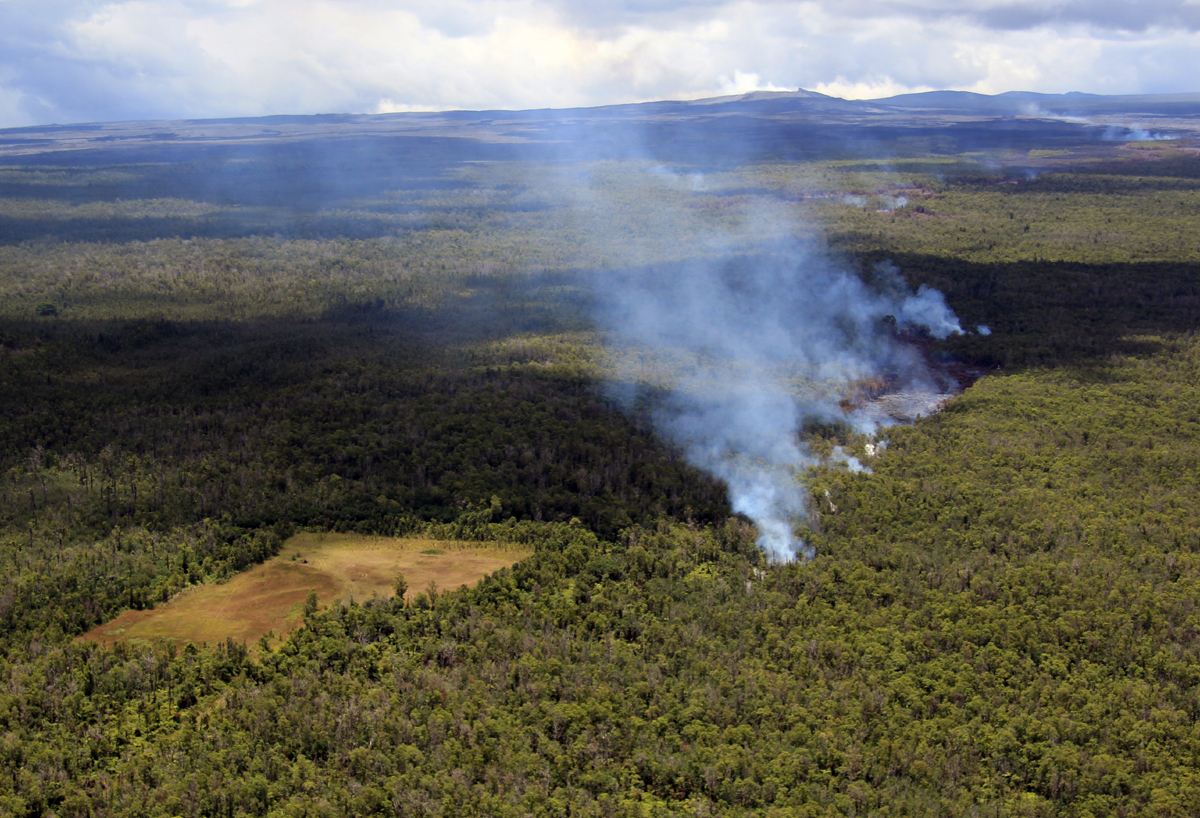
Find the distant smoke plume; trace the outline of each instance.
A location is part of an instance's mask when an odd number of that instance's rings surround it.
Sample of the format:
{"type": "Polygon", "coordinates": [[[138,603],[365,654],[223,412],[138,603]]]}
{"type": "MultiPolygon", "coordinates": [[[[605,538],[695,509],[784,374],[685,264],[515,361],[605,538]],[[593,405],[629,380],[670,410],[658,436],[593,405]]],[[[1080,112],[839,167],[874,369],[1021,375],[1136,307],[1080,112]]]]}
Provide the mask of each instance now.
{"type": "Polygon", "coordinates": [[[1086,124],[1091,121],[1086,117],[1067,114],[1045,110],[1035,103],[1030,102],[1022,106],[1022,113],[1027,116],[1044,119],[1081,124],[1086,124]]]}
{"type": "MultiPolygon", "coordinates": [[[[1145,128],[1135,125],[1125,125],[1109,124],[1099,138],[1106,141],[1121,141],[1136,142],[1173,140],[1179,138],[1166,133],[1153,132],[1145,128]]],[[[1046,111],[1032,102],[1023,107],[1027,116],[1073,123],[1098,125],[1104,124],[1102,120],[1093,118],[1070,115],[1046,111]]]]}
{"type": "MultiPolygon", "coordinates": [[[[939,392],[919,354],[899,339],[895,330],[919,327],[938,338],[962,331],[940,292],[923,286],[913,293],[892,263],[877,265],[869,285],[813,248],[799,243],[780,244],[755,252],[737,248],[739,236],[711,236],[694,262],[631,269],[597,276],[598,323],[608,333],[619,386],[632,391],[639,382],[667,390],[657,403],[653,419],[660,432],[682,448],[690,462],[727,482],[732,508],[754,520],[760,532],[758,544],[774,561],[812,555],[797,531],[806,515],[806,494],[798,480],[801,471],[818,460],[798,436],[803,423],[845,421],[864,432],[874,432],[879,424],[864,412],[845,413],[840,405],[847,382],[884,376],[902,389],[939,392]]],[[[843,451],[834,456],[855,471],[864,466],[843,451]]]]}
{"type": "Polygon", "coordinates": [[[1121,127],[1113,125],[1107,128],[1102,136],[1103,140],[1110,141],[1145,142],[1150,141],[1168,141],[1178,138],[1170,134],[1153,132],[1143,128],[1134,126],[1128,127],[1121,127]]]}

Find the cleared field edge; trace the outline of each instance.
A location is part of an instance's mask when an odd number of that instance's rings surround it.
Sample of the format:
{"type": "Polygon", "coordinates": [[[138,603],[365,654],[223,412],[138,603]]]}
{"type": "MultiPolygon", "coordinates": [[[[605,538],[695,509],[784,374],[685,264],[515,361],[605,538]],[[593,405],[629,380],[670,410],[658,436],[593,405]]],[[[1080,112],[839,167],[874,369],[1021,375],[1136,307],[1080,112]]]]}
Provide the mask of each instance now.
{"type": "Polygon", "coordinates": [[[109,645],[119,642],[134,644],[163,640],[184,643],[218,643],[229,639],[255,646],[263,636],[282,637],[301,623],[306,599],[311,591],[316,593],[319,608],[338,603],[393,598],[396,576],[404,573],[409,601],[432,585],[443,591],[472,586],[484,576],[513,564],[533,553],[532,548],[510,544],[305,532],[288,539],[276,556],[223,582],[190,589],[163,605],[144,611],[129,611],[77,638],[109,645]]]}

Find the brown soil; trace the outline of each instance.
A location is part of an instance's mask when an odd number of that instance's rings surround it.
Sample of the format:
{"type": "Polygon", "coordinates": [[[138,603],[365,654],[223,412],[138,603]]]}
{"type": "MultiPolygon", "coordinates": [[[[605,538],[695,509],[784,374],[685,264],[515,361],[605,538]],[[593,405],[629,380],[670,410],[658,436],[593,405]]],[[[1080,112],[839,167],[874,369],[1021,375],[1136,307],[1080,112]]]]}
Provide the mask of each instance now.
{"type": "Polygon", "coordinates": [[[282,636],[301,623],[305,598],[314,589],[322,607],[341,601],[392,597],[395,575],[401,571],[408,582],[410,599],[433,584],[444,590],[473,585],[483,576],[527,557],[531,550],[504,545],[307,533],[294,536],[284,544],[281,554],[221,584],[207,585],[186,591],[168,603],[149,611],[128,611],[79,638],[107,644],[120,641],[137,643],[158,639],[199,643],[217,643],[229,638],[252,645],[266,633],[282,636]]]}

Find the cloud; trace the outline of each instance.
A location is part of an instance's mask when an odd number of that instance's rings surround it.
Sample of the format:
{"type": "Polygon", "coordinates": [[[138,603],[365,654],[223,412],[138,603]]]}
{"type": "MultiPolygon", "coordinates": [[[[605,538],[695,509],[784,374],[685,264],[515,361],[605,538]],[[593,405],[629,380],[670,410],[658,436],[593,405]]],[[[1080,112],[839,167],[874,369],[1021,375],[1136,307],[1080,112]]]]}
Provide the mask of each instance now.
{"type": "Polygon", "coordinates": [[[618,24],[642,25],[654,28],[672,27],[682,20],[693,20],[706,15],[721,15],[733,7],[776,5],[800,9],[803,13],[821,15],[853,21],[888,19],[914,20],[924,24],[954,19],[965,21],[984,29],[1026,31],[1036,28],[1083,24],[1101,31],[1141,32],[1154,28],[1200,30],[1200,5],[1190,0],[989,0],[918,0],[914,2],[899,0],[812,0],[797,5],[786,0],[734,4],[701,0],[629,0],[622,2],[599,4],[562,0],[555,5],[569,18],[599,30],[618,24]]]}
{"type": "Polygon", "coordinates": [[[909,86],[901,84],[889,76],[874,76],[855,81],[850,80],[840,75],[830,82],[822,82],[810,89],[820,93],[845,99],[877,99],[905,94],[931,91],[939,89],[928,85],[909,86]]]}
{"type": "Polygon", "coordinates": [[[1128,32],[1143,32],[1156,28],[1178,29],[1195,32],[1200,29],[1200,6],[1183,2],[1142,2],[1132,3],[1125,0],[1073,0],[1069,2],[1031,3],[997,3],[975,12],[974,16],[988,28],[1018,31],[1047,26],[1086,25],[1101,31],[1128,32]]]}
{"type": "Polygon", "coordinates": [[[1135,93],[1195,91],[1194,56],[1200,46],[1200,5],[1193,2],[1040,2],[844,0],[794,3],[781,0],[622,0],[612,5],[563,0],[116,0],[0,0],[0,126],[73,121],[307,113],[585,106],[667,98],[694,98],[755,90],[808,88],[840,96],[867,97],[943,87],[992,93],[1014,90],[1135,93]]]}

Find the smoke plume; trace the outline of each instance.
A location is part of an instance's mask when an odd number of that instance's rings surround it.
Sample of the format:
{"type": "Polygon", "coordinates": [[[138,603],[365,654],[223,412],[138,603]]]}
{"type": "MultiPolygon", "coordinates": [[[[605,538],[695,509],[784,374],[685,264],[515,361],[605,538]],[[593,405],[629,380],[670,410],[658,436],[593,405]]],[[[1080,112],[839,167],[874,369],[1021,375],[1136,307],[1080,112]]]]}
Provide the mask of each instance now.
{"type": "MultiPolygon", "coordinates": [[[[846,413],[840,404],[848,382],[884,377],[901,389],[938,391],[919,353],[900,340],[899,330],[920,328],[939,339],[961,330],[940,292],[923,286],[914,293],[891,263],[876,265],[871,283],[841,267],[812,245],[790,240],[750,251],[738,235],[708,232],[708,245],[690,262],[646,266],[597,276],[598,323],[607,334],[618,385],[631,399],[639,384],[659,394],[652,416],[657,429],[684,451],[688,461],[725,481],[733,509],[753,519],[759,530],[758,544],[772,560],[784,561],[812,554],[799,533],[806,516],[807,494],[797,478],[817,459],[798,434],[805,422],[847,422],[861,432],[873,433],[879,423],[862,412],[846,413]]],[[[847,455],[842,460],[851,468],[863,466],[847,455]]]]}

